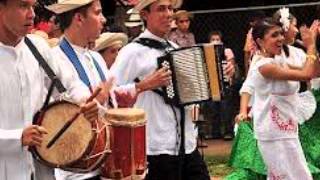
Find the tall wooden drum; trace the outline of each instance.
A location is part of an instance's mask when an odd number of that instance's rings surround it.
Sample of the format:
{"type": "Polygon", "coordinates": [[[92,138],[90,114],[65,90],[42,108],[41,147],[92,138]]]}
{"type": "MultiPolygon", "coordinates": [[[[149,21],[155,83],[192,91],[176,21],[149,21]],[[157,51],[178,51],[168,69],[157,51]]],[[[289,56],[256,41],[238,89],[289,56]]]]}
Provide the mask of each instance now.
{"type": "Polygon", "coordinates": [[[102,167],[102,176],[106,179],[143,179],[145,175],[146,171],[146,140],[145,133],[146,135],[145,124],[146,124],[145,115],[144,111],[142,109],[128,108],[122,108],[118,109],[112,109],[107,111],[106,117],[106,121],[111,124],[110,132],[111,134],[111,148],[112,152],[105,163],[102,167]]]}

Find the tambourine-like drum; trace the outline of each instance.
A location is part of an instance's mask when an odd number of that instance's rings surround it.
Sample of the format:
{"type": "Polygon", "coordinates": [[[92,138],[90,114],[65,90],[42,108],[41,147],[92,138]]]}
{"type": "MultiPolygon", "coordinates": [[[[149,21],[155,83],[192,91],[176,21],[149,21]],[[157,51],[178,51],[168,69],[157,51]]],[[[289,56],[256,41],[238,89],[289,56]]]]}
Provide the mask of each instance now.
{"type": "Polygon", "coordinates": [[[142,109],[126,108],[122,108],[118,109],[112,109],[107,111],[106,117],[106,121],[111,124],[110,133],[111,131],[111,146],[112,154],[108,158],[102,167],[101,171],[103,179],[143,179],[145,175],[146,171],[146,141],[145,136],[146,132],[145,127],[146,122],[145,118],[145,114],[142,109]]]}
{"type": "Polygon", "coordinates": [[[92,171],[100,167],[110,153],[110,136],[107,124],[103,121],[97,120],[93,122],[90,122],[81,114],[61,136],[57,140],[50,148],[47,148],[48,143],[66,123],[71,118],[80,110],[79,106],[66,101],[51,103],[42,114],[38,113],[34,119],[34,124],[44,127],[49,132],[44,137],[41,147],[33,147],[31,150],[36,159],[48,166],[55,167],[70,171],[81,173],[92,171]]]}

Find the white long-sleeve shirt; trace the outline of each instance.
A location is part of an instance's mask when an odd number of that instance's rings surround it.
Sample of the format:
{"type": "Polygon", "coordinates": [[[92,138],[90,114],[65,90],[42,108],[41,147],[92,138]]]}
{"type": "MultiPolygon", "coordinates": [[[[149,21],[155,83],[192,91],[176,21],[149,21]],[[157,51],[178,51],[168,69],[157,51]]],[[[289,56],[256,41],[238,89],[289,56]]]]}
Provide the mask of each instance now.
{"type": "MultiPolygon", "coordinates": [[[[45,85],[45,80],[47,77],[45,73],[34,56],[25,43],[23,38],[15,47],[3,45],[0,41],[0,65],[1,69],[0,74],[0,146],[0,180],[30,180],[30,175],[34,168],[32,158],[29,151],[22,147],[21,140],[23,129],[27,126],[32,124],[32,119],[34,114],[42,105],[47,92],[45,85]]],[[[69,91],[71,97],[80,101],[84,100],[87,96],[85,92],[86,88],[83,83],[77,81],[71,76],[65,75],[58,62],[54,60],[49,52],[50,48],[44,40],[36,36],[28,35],[28,36],[55,72],[65,86],[69,91]]],[[[37,180],[44,180],[53,179],[53,174],[46,174],[46,172],[41,172],[41,169],[36,169],[36,176],[37,180]]]]}
{"type": "MultiPolygon", "coordinates": [[[[71,46],[74,50],[83,68],[89,79],[91,86],[94,87],[98,86],[101,82],[101,78],[95,65],[94,66],[93,58],[96,60],[104,74],[107,79],[110,78],[107,66],[103,59],[103,57],[98,53],[94,51],[77,46],[69,42],[71,46]]],[[[63,64],[65,74],[66,73],[68,73],[76,77],[81,81],[77,71],[71,62],[66,55],[59,46],[57,46],[52,49],[52,54],[56,54],[57,60],[61,61],[61,64],[63,64]]],[[[84,173],[76,173],[60,170],[56,170],[56,176],[57,180],[79,180],[86,179],[91,177],[96,176],[99,174],[99,170],[98,170],[88,173],[82,174],[84,173]]]]}
{"type": "MultiPolygon", "coordinates": [[[[146,133],[147,145],[147,155],[158,155],[162,154],[177,155],[179,147],[177,144],[178,139],[177,132],[177,123],[173,112],[170,106],[165,103],[162,97],[151,91],[147,91],[140,94],[137,99],[135,106],[144,109],[146,113],[147,123],[146,127],[147,135],[146,133]]],[[[164,52],[156,49],[150,48],[134,42],[132,42],[121,49],[114,64],[110,70],[112,75],[115,76],[118,85],[124,85],[133,83],[135,78],[143,79],[145,76],[150,74],[158,68],[157,62],[157,58],[165,54],[164,52]]],[[[196,146],[196,141],[197,131],[191,119],[190,115],[186,110],[185,123],[185,145],[186,153],[188,154],[195,150],[196,146]]],[[[154,35],[150,31],[146,30],[139,37],[149,38],[164,42],[165,40],[154,35]]],[[[175,108],[178,117],[178,121],[180,121],[180,115],[179,110],[175,108]]]]}

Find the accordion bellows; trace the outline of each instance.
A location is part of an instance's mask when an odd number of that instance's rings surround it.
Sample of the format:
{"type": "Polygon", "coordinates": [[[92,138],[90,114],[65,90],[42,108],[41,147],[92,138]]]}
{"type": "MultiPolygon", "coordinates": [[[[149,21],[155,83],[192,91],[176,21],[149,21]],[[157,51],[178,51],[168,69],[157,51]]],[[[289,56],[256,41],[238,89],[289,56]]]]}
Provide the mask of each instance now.
{"type": "Polygon", "coordinates": [[[172,104],[180,105],[184,105],[196,103],[207,100],[220,101],[228,84],[227,80],[224,76],[223,67],[225,63],[224,52],[224,48],[222,44],[217,45],[209,44],[204,44],[191,47],[183,48],[171,51],[164,56],[158,58],[158,63],[160,67],[168,67],[172,72],[172,79],[170,85],[164,88],[163,88],[165,96],[165,101],[172,104]]]}

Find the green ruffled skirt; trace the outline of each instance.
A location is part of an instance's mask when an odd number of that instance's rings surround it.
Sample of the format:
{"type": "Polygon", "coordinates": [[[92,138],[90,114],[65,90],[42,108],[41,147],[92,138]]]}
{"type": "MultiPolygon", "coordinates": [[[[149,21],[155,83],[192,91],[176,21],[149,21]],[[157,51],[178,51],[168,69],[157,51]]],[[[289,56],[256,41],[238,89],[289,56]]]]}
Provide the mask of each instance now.
{"type": "MultiPolygon", "coordinates": [[[[229,165],[235,168],[233,172],[223,179],[228,180],[255,180],[266,179],[266,167],[264,163],[261,155],[258,149],[256,140],[253,133],[253,127],[251,122],[241,122],[239,125],[237,134],[234,141],[229,162],[229,165]]],[[[315,113],[311,119],[307,121],[299,127],[299,136],[302,147],[306,158],[308,163],[309,168],[313,176],[314,180],[320,180],[320,90],[313,90],[313,93],[316,99],[317,103],[317,108],[315,113]]]]}

